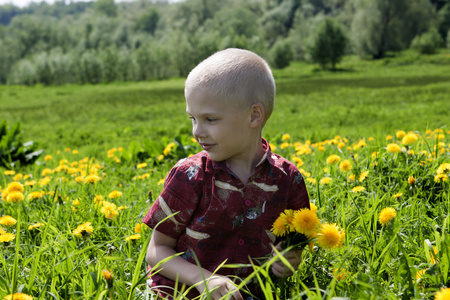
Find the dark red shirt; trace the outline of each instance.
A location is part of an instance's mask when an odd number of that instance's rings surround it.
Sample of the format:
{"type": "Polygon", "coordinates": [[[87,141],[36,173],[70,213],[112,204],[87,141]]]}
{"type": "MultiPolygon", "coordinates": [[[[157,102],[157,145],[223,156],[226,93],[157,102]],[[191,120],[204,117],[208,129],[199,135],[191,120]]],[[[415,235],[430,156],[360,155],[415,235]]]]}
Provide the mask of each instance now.
{"type": "MultiPolygon", "coordinates": [[[[226,260],[228,264],[249,264],[249,256],[255,259],[264,257],[271,253],[275,237],[270,230],[275,219],[286,209],[309,208],[309,200],[304,180],[295,165],[278,155],[271,152],[267,142],[262,140],[265,154],[256,167],[254,175],[249,178],[248,182],[245,186],[224,162],[213,162],[204,151],[193,156],[179,161],[166,177],[164,189],[142,221],[153,229],[160,222],[156,230],[176,240],[175,252],[183,252],[182,257],[195,265],[194,253],[202,267],[212,272],[226,260]],[[161,222],[173,213],[177,214],[161,222]]],[[[242,278],[247,277],[252,271],[251,267],[223,268],[217,272],[223,275],[236,275],[242,278]]],[[[174,286],[174,282],[158,274],[152,276],[154,286],[174,286]]]]}

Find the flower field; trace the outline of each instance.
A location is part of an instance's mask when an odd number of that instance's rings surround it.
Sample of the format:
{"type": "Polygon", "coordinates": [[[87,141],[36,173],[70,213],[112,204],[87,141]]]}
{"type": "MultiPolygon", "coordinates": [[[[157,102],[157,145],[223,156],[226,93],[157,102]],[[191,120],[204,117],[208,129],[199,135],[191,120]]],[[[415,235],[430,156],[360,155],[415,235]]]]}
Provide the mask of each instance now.
{"type": "MultiPolygon", "coordinates": [[[[317,215],[330,233],[330,237],[316,236],[303,253],[303,262],[294,276],[288,280],[294,298],[299,295],[314,299],[341,297],[351,299],[449,299],[449,290],[450,240],[449,236],[450,184],[450,130],[437,129],[420,132],[396,131],[385,137],[376,139],[370,136],[356,140],[350,140],[340,135],[322,141],[294,140],[288,133],[270,141],[272,149],[296,163],[306,180],[311,200],[317,208],[317,215]],[[333,233],[338,227],[342,229],[337,240],[333,240],[333,233]],[[320,243],[329,247],[319,247],[320,243]]],[[[109,149],[100,157],[86,157],[75,149],[61,149],[42,157],[31,167],[3,170],[0,176],[1,193],[0,238],[0,298],[13,299],[138,299],[144,297],[146,270],[144,255],[151,231],[140,224],[140,220],[162,188],[165,174],[182,154],[193,154],[200,149],[187,135],[180,140],[168,143],[161,152],[138,163],[131,164],[127,162],[128,150],[120,147],[109,149]]],[[[255,267],[255,273],[268,278],[267,265],[255,267]]]]}
{"type": "MultiPolygon", "coordinates": [[[[271,260],[255,269],[254,279],[260,280],[269,298],[273,289],[291,299],[450,299],[449,290],[450,241],[449,234],[450,186],[449,169],[450,159],[449,100],[450,88],[448,70],[450,62],[446,53],[419,57],[404,53],[385,60],[361,61],[347,56],[342,63],[343,72],[319,72],[306,63],[295,63],[283,70],[274,70],[277,84],[276,107],[263,133],[274,151],[294,162],[303,174],[311,200],[318,210],[287,215],[298,218],[297,229],[310,238],[299,269],[289,280],[272,282],[268,267],[271,260]]],[[[0,118],[11,126],[20,121],[24,141],[36,140],[36,150],[43,149],[42,154],[33,164],[0,168],[0,299],[144,299],[146,275],[145,253],[152,231],[141,225],[141,220],[162,189],[165,176],[177,160],[201,150],[191,139],[191,124],[185,113],[182,78],[163,81],[96,85],[43,87],[0,86],[0,118]]],[[[282,220],[273,227],[274,234],[291,236],[290,227],[282,220]]],[[[0,152],[6,147],[0,141],[0,152]]]]}

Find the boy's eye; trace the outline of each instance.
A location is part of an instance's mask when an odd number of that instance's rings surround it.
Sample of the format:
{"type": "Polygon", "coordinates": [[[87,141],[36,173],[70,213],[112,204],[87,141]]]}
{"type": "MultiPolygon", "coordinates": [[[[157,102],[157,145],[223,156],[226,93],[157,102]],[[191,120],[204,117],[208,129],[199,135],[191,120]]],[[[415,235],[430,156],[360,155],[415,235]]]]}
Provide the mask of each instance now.
{"type": "Polygon", "coordinates": [[[189,116],[189,119],[193,121],[195,121],[195,118],[191,116],[189,116]]]}
{"type": "Polygon", "coordinates": [[[216,121],[216,119],[210,118],[206,118],[207,122],[212,122],[216,121]]]}

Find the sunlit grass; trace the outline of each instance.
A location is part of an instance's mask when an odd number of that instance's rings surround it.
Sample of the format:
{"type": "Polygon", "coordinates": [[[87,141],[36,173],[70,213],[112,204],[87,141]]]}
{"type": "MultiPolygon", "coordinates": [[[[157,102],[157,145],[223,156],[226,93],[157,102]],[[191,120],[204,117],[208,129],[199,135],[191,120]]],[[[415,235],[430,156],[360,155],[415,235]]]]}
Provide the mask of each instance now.
{"type": "MultiPolygon", "coordinates": [[[[276,71],[278,90],[276,109],[264,132],[276,152],[293,161],[304,175],[311,201],[317,206],[319,219],[338,224],[346,231],[343,247],[330,250],[305,247],[301,267],[286,283],[292,290],[291,298],[328,299],[339,297],[354,299],[431,299],[444,286],[449,287],[450,243],[449,237],[450,181],[444,163],[450,163],[450,145],[448,119],[450,87],[445,74],[442,67],[427,59],[416,65],[408,64],[409,56],[376,63],[371,71],[369,62],[355,62],[353,57],[342,64],[352,72],[320,72],[305,64],[295,64],[283,71],[276,71]],[[405,144],[403,137],[411,131],[418,137],[405,144]],[[380,223],[380,213],[387,208],[394,209],[395,215],[384,215],[380,223]],[[389,144],[397,144],[399,151],[390,149],[389,144]],[[339,166],[343,160],[349,161],[346,167],[339,166]],[[311,68],[303,73],[299,68],[311,68]]],[[[146,288],[146,265],[144,258],[151,232],[148,228],[137,226],[162,188],[165,175],[178,159],[201,150],[190,138],[190,122],[184,112],[183,79],[175,79],[167,82],[133,83],[91,86],[31,87],[0,87],[0,119],[21,123],[26,139],[36,139],[45,151],[35,165],[8,170],[1,169],[0,184],[3,198],[11,181],[23,184],[24,201],[13,203],[6,198],[0,201],[0,217],[8,215],[18,221],[13,225],[0,225],[5,232],[16,234],[13,240],[0,243],[0,300],[12,293],[26,293],[36,299],[135,299],[142,296],[146,288]],[[92,228],[77,236],[73,230],[89,221],[92,228]],[[28,197],[34,192],[42,193],[40,197],[28,197]],[[28,228],[37,223],[42,224],[37,228],[28,228]]],[[[270,275],[270,260],[254,267],[253,275],[261,284],[268,300],[277,288],[270,275]]]]}

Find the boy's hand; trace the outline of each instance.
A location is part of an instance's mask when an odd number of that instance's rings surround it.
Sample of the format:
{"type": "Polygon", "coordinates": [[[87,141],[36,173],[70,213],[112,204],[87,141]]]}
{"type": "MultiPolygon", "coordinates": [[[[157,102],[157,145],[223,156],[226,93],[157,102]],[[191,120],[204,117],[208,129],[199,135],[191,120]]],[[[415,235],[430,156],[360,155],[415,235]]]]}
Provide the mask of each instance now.
{"type": "MultiPolygon", "coordinates": [[[[207,287],[210,292],[210,296],[212,300],[217,300],[222,298],[224,299],[228,299],[243,300],[243,298],[239,291],[236,287],[228,278],[221,276],[217,276],[215,275],[206,280],[207,287]],[[226,298],[222,297],[226,296],[226,298]]],[[[206,290],[205,281],[196,287],[200,294],[206,290]]]]}
{"type": "MultiPolygon", "coordinates": [[[[294,273],[291,269],[286,266],[282,261],[278,260],[272,264],[272,271],[274,275],[280,278],[284,278],[292,276],[294,273]]],[[[295,249],[287,252],[284,256],[293,268],[295,270],[297,270],[299,265],[301,262],[302,249],[295,249]]],[[[276,249],[280,251],[281,250],[280,243],[275,246],[276,249]]],[[[273,255],[275,256],[276,254],[274,251],[273,255]]]]}

